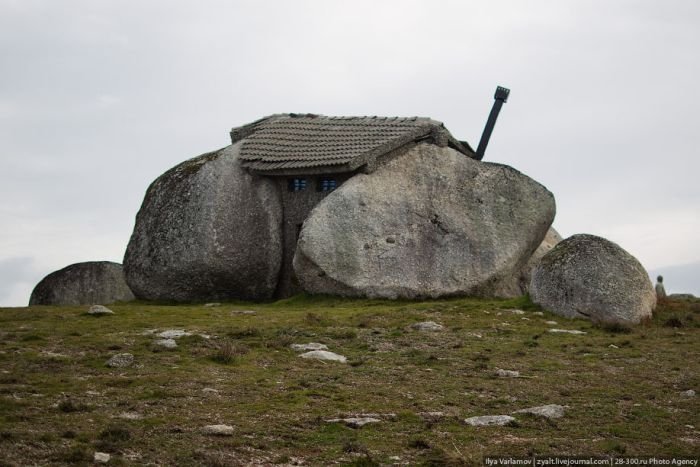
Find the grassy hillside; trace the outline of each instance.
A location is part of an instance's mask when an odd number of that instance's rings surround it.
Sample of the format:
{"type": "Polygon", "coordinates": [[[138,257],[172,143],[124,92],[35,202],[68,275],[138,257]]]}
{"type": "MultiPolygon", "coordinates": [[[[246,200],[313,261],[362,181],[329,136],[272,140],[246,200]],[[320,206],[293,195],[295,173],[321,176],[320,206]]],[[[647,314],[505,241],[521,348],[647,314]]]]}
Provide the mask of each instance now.
{"type": "Polygon", "coordinates": [[[680,394],[689,389],[700,391],[700,302],[669,302],[660,307],[653,321],[635,328],[598,327],[586,321],[566,319],[540,312],[525,299],[507,301],[462,299],[422,302],[400,302],[299,297],[270,304],[228,303],[213,307],[133,303],[110,306],[116,314],[102,317],[86,315],[87,307],[41,307],[0,309],[0,465],[91,463],[94,451],[112,453],[110,464],[211,465],[265,464],[344,465],[471,465],[481,463],[483,455],[579,454],[584,455],[696,455],[700,454],[700,398],[680,394]],[[505,414],[543,404],[568,405],[565,417],[552,420],[531,415],[518,415],[508,426],[474,427],[464,424],[465,417],[505,414]],[[349,359],[347,364],[302,359],[288,346],[317,341],[349,359]],[[194,334],[178,339],[178,348],[166,351],[154,346],[154,330],[183,329],[194,334]],[[382,421],[356,428],[325,420],[372,413],[382,421]],[[134,366],[111,369],[104,364],[112,355],[127,352],[135,355],[134,366]],[[203,426],[224,423],[235,428],[232,437],[203,434],[203,426]],[[419,321],[435,321],[445,326],[441,332],[419,332],[409,327],[419,321]],[[519,370],[520,378],[497,377],[496,369],[519,370]],[[584,335],[549,333],[552,327],[585,331],[584,335]]]}

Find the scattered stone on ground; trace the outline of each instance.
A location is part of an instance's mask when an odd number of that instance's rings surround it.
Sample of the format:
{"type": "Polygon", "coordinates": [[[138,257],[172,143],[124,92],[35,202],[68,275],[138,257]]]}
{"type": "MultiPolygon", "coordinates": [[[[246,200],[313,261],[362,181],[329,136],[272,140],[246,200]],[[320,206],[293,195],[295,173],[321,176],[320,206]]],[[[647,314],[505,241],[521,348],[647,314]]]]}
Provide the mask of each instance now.
{"type": "Polygon", "coordinates": [[[564,416],[565,411],[565,407],[560,405],[553,404],[546,405],[522,409],[512,413],[522,413],[535,415],[551,419],[560,418],[564,416]]]}
{"type": "Polygon", "coordinates": [[[571,318],[583,318],[597,322],[609,323],[638,324],[643,320],[651,317],[657,301],[656,293],[647,272],[639,261],[618,245],[601,237],[585,234],[578,234],[570,237],[556,245],[549,253],[545,254],[533,270],[530,288],[530,294],[533,302],[556,314],[571,318]]]}
{"type": "Polygon", "coordinates": [[[325,344],[317,343],[311,342],[313,343],[301,344],[291,344],[290,347],[292,350],[299,351],[307,351],[324,350],[328,350],[328,348],[325,344]]]}
{"type": "Polygon", "coordinates": [[[166,330],[159,333],[158,332],[158,337],[160,337],[164,339],[176,339],[184,336],[188,336],[192,335],[192,333],[182,330],[178,330],[172,329],[174,330],[166,330]]]}
{"type": "Polygon", "coordinates": [[[102,305],[92,305],[89,309],[87,313],[91,315],[107,315],[114,314],[114,312],[110,309],[102,305]]]}
{"type": "Polygon", "coordinates": [[[219,391],[216,389],[206,387],[208,388],[203,388],[202,391],[203,392],[207,394],[219,394],[219,391]]]}
{"type": "Polygon", "coordinates": [[[251,315],[256,314],[256,311],[252,310],[233,310],[232,309],[231,314],[238,315],[236,314],[247,315],[251,315]]]}
{"type": "Polygon", "coordinates": [[[512,370],[508,370],[497,368],[496,371],[496,375],[499,377],[505,377],[516,378],[520,376],[520,375],[519,371],[512,370]]]}
{"type": "Polygon", "coordinates": [[[50,351],[44,350],[40,352],[43,355],[50,358],[69,358],[69,356],[65,354],[50,351]]]}
{"type": "Polygon", "coordinates": [[[554,321],[550,321],[552,320],[548,321],[545,321],[545,324],[550,325],[558,325],[558,322],[554,321]]]}
{"type": "Polygon", "coordinates": [[[359,418],[367,418],[390,419],[396,419],[398,414],[394,413],[383,413],[385,414],[377,413],[361,413],[359,414],[353,414],[354,417],[359,418]]]}
{"type": "Polygon", "coordinates": [[[548,332],[553,333],[565,333],[579,335],[583,335],[587,334],[586,332],[578,330],[573,330],[561,329],[553,328],[548,330],[548,332]]]}
{"type": "Polygon", "coordinates": [[[109,462],[111,457],[110,454],[101,452],[95,452],[93,457],[93,461],[96,463],[107,463],[109,462]]]}
{"type": "Polygon", "coordinates": [[[367,424],[372,423],[377,423],[381,421],[380,419],[369,417],[352,417],[348,418],[339,418],[326,420],[327,423],[343,423],[348,426],[352,428],[359,428],[367,424]]]}
{"type": "Polygon", "coordinates": [[[213,303],[206,303],[202,306],[207,307],[217,307],[221,306],[221,303],[215,302],[211,302],[213,303]]]}
{"type": "Polygon", "coordinates": [[[143,418],[141,414],[134,412],[124,412],[120,414],[119,413],[118,418],[129,420],[138,420],[142,418],[143,418]]]}
{"type": "Polygon", "coordinates": [[[464,420],[465,423],[472,426],[502,426],[515,421],[514,417],[506,415],[497,415],[493,416],[481,416],[471,417],[464,420]]]}
{"type": "Polygon", "coordinates": [[[232,426],[223,424],[218,424],[216,425],[207,425],[202,428],[202,433],[210,435],[223,436],[232,436],[234,433],[234,429],[232,426]]]}
{"type": "Polygon", "coordinates": [[[344,363],[348,360],[343,356],[332,352],[320,350],[315,350],[317,351],[312,351],[301,354],[299,357],[307,359],[315,359],[325,361],[334,361],[344,363]]]}
{"type": "Polygon", "coordinates": [[[688,389],[690,390],[682,391],[680,394],[681,396],[686,397],[693,397],[696,395],[696,391],[692,390],[694,389],[688,389]]]}
{"type": "Polygon", "coordinates": [[[611,344],[607,347],[615,349],[619,349],[619,347],[613,344],[611,344]]]}
{"type": "Polygon", "coordinates": [[[430,412],[421,412],[417,413],[418,416],[427,421],[436,421],[444,418],[447,417],[447,414],[443,412],[439,411],[432,411],[430,412]]]}
{"type": "Polygon", "coordinates": [[[174,339],[170,338],[166,338],[168,339],[159,339],[154,342],[155,347],[156,346],[161,347],[168,349],[173,349],[178,347],[177,343],[174,339]]]}
{"type": "Polygon", "coordinates": [[[540,311],[536,311],[538,312],[533,312],[533,315],[538,316],[544,316],[544,313],[540,311]]]}
{"type": "Polygon", "coordinates": [[[483,338],[483,335],[478,333],[470,332],[471,333],[467,333],[467,335],[478,338],[483,338]]]}
{"type": "Polygon", "coordinates": [[[426,321],[412,324],[411,328],[418,331],[433,332],[440,331],[445,328],[441,325],[432,321],[426,321]]]}
{"type": "Polygon", "coordinates": [[[131,366],[134,362],[134,356],[129,353],[121,353],[113,356],[106,362],[106,366],[113,368],[123,368],[131,366]]]}
{"type": "Polygon", "coordinates": [[[511,311],[512,313],[518,315],[522,315],[526,313],[522,310],[518,309],[517,309],[506,310],[508,311],[511,311]]]}

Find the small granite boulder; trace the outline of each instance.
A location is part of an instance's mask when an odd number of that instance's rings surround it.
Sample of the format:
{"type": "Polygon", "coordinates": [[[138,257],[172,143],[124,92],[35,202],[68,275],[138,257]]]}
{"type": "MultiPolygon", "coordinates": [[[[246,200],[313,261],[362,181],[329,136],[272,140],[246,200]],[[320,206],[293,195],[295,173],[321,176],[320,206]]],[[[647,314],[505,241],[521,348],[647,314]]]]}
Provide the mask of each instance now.
{"type": "Polygon", "coordinates": [[[328,348],[325,344],[317,343],[309,343],[307,344],[290,344],[290,348],[295,351],[302,351],[306,352],[307,351],[328,350],[328,348]]]}
{"type": "Polygon", "coordinates": [[[299,357],[307,359],[315,359],[325,361],[333,361],[342,363],[346,363],[347,359],[343,356],[332,352],[321,350],[316,350],[301,354],[299,357]]]}
{"type": "Polygon", "coordinates": [[[415,323],[411,325],[411,329],[424,332],[436,332],[441,331],[445,328],[441,325],[432,321],[427,321],[425,322],[421,322],[415,323]]]}
{"type": "Polygon", "coordinates": [[[217,436],[232,436],[234,433],[234,429],[232,426],[223,424],[218,424],[216,425],[207,425],[202,428],[202,433],[205,434],[217,436]]]}
{"type": "Polygon", "coordinates": [[[135,297],[127,285],[121,265],[117,263],[101,261],[103,262],[91,262],[75,263],[48,275],[37,284],[31,294],[29,305],[47,305],[68,306],[102,304],[108,304],[120,301],[133,301],[135,297]]]}
{"type": "Polygon", "coordinates": [[[178,347],[177,343],[174,339],[170,338],[166,338],[168,339],[159,339],[154,342],[154,346],[162,348],[167,349],[174,349],[178,347]]]}
{"type": "Polygon", "coordinates": [[[560,418],[564,416],[565,412],[565,407],[560,405],[553,404],[546,405],[522,409],[514,412],[516,414],[520,413],[529,414],[551,419],[560,418]]]}
{"type": "Polygon", "coordinates": [[[94,452],[93,459],[94,462],[100,464],[105,464],[109,462],[112,456],[108,453],[98,452],[94,452]]]}
{"type": "Polygon", "coordinates": [[[102,305],[92,305],[86,314],[99,316],[104,315],[110,315],[115,313],[110,309],[102,305]]]}
{"type": "Polygon", "coordinates": [[[351,417],[349,418],[342,418],[326,420],[327,423],[343,423],[349,427],[354,428],[360,428],[367,424],[374,423],[378,423],[382,421],[376,418],[370,417],[351,417]]]}
{"type": "Polygon", "coordinates": [[[506,425],[516,420],[514,417],[506,415],[495,415],[493,416],[481,416],[471,417],[464,420],[465,423],[472,426],[501,426],[506,425]]]}
{"type": "Polygon", "coordinates": [[[134,362],[134,356],[129,353],[120,353],[122,354],[117,354],[113,356],[106,362],[106,366],[113,368],[123,368],[131,366],[134,362]]]}
{"type": "Polygon", "coordinates": [[[637,324],[642,320],[650,317],[656,305],[656,295],[652,284],[646,271],[636,259],[616,244],[600,237],[584,234],[580,234],[568,238],[560,243],[542,258],[533,271],[530,287],[530,292],[533,302],[554,313],[571,318],[581,317],[597,322],[628,324],[637,324]]]}

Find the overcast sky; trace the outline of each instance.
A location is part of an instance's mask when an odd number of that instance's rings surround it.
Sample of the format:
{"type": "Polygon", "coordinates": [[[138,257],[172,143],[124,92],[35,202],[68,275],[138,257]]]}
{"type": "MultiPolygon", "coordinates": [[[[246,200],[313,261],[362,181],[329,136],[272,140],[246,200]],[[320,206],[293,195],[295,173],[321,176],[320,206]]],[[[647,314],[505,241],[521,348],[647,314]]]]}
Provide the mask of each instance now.
{"type": "Polygon", "coordinates": [[[700,2],[693,0],[635,1],[409,1],[302,1],[0,0],[0,306],[24,306],[34,285],[46,274],[75,262],[94,260],[121,261],[145,190],[153,179],[182,160],[227,145],[229,128],[278,112],[307,112],[334,115],[428,116],[444,122],[452,134],[476,147],[493,100],[495,85],[511,87],[511,97],[502,111],[484,160],[509,164],[547,186],[557,198],[555,227],[564,237],[585,231],[616,241],[650,269],[700,262],[700,204],[698,139],[700,127],[700,2]]]}

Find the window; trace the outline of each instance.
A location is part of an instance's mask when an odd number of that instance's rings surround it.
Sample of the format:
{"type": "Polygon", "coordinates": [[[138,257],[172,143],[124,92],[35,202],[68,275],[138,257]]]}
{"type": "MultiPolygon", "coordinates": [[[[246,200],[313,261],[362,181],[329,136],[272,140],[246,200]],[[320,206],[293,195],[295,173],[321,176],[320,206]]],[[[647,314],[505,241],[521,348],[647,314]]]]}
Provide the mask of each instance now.
{"type": "Polygon", "coordinates": [[[336,189],[337,187],[337,183],[335,179],[329,178],[323,178],[322,180],[321,178],[318,187],[319,191],[326,192],[332,191],[336,189]]]}
{"type": "Polygon", "coordinates": [[[288,183],[288,187],[289,191],[291,191],[296,192],[305,190],[307,185],[307,180],[303,178],[292,178],[294,179],[290,179],[288,183]]]}

